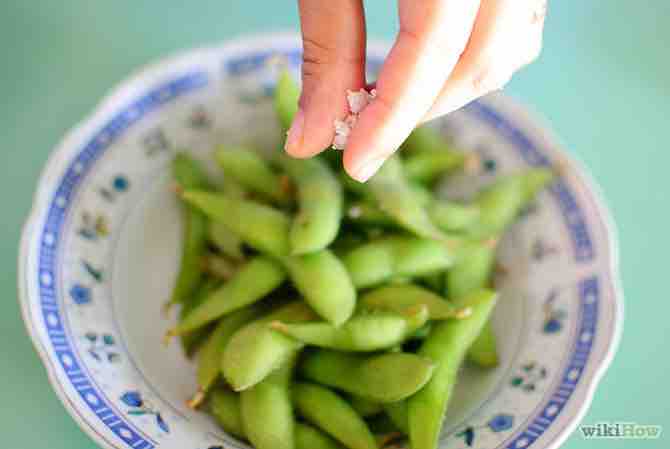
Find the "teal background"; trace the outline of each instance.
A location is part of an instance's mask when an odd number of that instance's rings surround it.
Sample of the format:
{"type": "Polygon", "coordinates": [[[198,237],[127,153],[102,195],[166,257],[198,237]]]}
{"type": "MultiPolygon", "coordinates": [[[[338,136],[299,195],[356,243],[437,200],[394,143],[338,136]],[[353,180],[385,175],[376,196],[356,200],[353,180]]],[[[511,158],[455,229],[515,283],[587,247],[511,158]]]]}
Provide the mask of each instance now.
{"type": "MultiPolygon", "coordinates": [[[[669,358],[668,349],[670,302],[661,288],[668,270],[670,215],[668,173],[670,158],[667,135],[670,127],[670,59],[667,52],[670,41],[670,4],[666,1],[601,0],[554,0],[550,6],[542,58],[517,76],[507,90],[545,116],[573,154],[583,160],[603,188],[619,229],[621,248],[621,268],[626,295],[626,316],[623,339],[617,356],[601,384],[584,422],[621,421],[663,425],[670,432],[669,358]]],[[[5,0],[0,2],[0,204],[0,353],[4,359],[0,364],[0,425],[3,447],[15,449],[44,447],[74,449],[95,447],[92,441],[74,423],[52,391],[41,364],[25,332],[16,298],[16,258],[21,226],[29,210],[38,175],[51,150],[65,132],[93,109],[98,100],[112,87],[139,66],[180,49],[211,43],[246,33],[298,28],[295,1],[254,1],[194,0],[187,2],[120,0],[103,2],[86,0],[51,1],[5,0]]],[[[390,39],[396,27],[395,1],[366,1],[370,36],[390,39]]],[[[667,436],[657,441],[586,441],[576,432],[565,442],[565,449],[637,447],[652,448],[668,447],[667,436]]]]}

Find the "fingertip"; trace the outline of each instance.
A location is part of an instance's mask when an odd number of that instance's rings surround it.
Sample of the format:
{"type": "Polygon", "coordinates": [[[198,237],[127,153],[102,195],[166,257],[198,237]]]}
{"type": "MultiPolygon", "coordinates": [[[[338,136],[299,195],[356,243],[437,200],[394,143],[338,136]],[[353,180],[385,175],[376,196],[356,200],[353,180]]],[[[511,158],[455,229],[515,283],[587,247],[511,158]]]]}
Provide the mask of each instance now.
{"type": "Polygon", "coordinates": [[[379,170],[386,160],[387,156],[375,153],[368,156],[352,153],[347,153],[345,150],[344,160],[343,162],[345,170],[350,177],[355,180],[362,183],[367,181],[379,170]]]}

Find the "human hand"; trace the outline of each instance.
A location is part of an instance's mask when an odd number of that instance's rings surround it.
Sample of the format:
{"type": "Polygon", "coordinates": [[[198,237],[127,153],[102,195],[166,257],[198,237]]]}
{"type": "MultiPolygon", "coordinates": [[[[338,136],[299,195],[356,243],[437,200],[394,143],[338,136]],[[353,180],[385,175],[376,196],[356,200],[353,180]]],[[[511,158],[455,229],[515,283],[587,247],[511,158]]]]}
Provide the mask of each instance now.
{"type": "MultiPolygon", "coordinates": [[[[546,0],[399,0],[400,31],[376,81],[376,97],[361,113],[348,139],[344,154],[344,168],[354,179],[363,182],[370,178],[407,137],[414,128],[423,122],[455,110],[486,93],[502,88],[517,70],[536,59],[541,50],[543,25],[546,12],[546,0]]],[[[302,91],[299,108],[287,137],[286,150],[291,156],[303,158],[314,156],[332,144],[334,135],[334,121],[348,115],[346,91],[365,87],[365,20],[362,0],[342,0],[325,2],[321,0],[298,0],[303,40],[302,91]]]]}

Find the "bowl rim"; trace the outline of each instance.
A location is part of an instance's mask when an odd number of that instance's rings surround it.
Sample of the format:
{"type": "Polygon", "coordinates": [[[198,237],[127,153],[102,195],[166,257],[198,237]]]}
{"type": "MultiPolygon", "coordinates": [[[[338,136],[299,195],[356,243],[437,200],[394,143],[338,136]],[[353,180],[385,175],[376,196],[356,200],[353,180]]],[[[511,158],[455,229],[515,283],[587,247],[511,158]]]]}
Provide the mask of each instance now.
{"type": "MultiPolygon", "coordinates": [[[[36,235],[35,227],[44,214],[45,206],[50,201],[49,194],[54,181],[60,176],[64,163],[77,153],[78,148],[69,144],[97,127],[102,117],[106,117],[110,111],[118,109],[119,98],[133,95],[140,89],[138,85],[145,84],[153,79],[164,77],[166,73],[180,66],[192,66],[192,62],[199,54],[203,57],[256,47],[268,42],[280,42],[295,46],[300,40],[300,34],[290,31],[247,34],[215,44],[177,51],[165,57],[160,57],[140,67],[114,85],[79,122],[69,129],[53,148],[40,173],[32,201],[32,206],[23,225],[18,254],[17,273],[18,298],[25,328],[46,371],[50,384],[63,405],[78,426],[100,446],[112,449],[118,448],[95,430],[93,425],[84,419],[59,383],[55,370],[49,362],[48,350],[44,347],[31,315],[27,273],[29,266],[31,244],[36,235]]],[[[553,143],[565,160],[575,168],[588,193],[592,196],[592,204],[606,231],[606,245],[609,251],[608,276],[612,289],[613,315],[610,340],[606,342],[607,351],[597,358],[595,370],[589,378],[585,378],[588,387],[581,397],[581,403],[571,416],[566,417],[564,425],[546,447],[556,449],[562,445],[579,424],[591,406],[595,392],[618,350],[623,332],[624,310],[624,294],[620,272],[619,240],[617,227],[608,208],[601,188],[583,162],[573,154],[567,152],[563,141],[554,133],[544,117],[528,106],[508,95],[496,93],[491,98],[503,98],[502,108],[513,112],[526,123],[534,123],[544,138],[553,143]]],[[[385,53],[390,47],[389,43],[381,40],[368,41],[368,51],[380,54],[385,53]]]]}

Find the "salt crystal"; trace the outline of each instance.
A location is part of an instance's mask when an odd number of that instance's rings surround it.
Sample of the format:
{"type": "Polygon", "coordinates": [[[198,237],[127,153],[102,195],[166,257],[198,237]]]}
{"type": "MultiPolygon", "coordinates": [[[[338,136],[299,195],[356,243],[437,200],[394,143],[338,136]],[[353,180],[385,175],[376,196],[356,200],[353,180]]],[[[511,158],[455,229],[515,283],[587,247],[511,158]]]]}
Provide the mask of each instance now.
{"type": "Polygon", "coordinates": [[[350,110],[352,114],[358,114],[368,105],[369,101],[369,94],[363,89],[361,89],[357,92],[347,90],[347,99],[350,110]]]}
{"type": "Polygon", "coordinates": [[[358,118],[358,114],[376,97],[376,90],[373,89],[369,94],[365,89],[360,89],[358,92],[347,90],[347,101],[350,111],[344,120],[334,120],[335,136],[333,141],[332,148],[340,150],[345,149],[348,137],[356,123],[358,118]]]}

